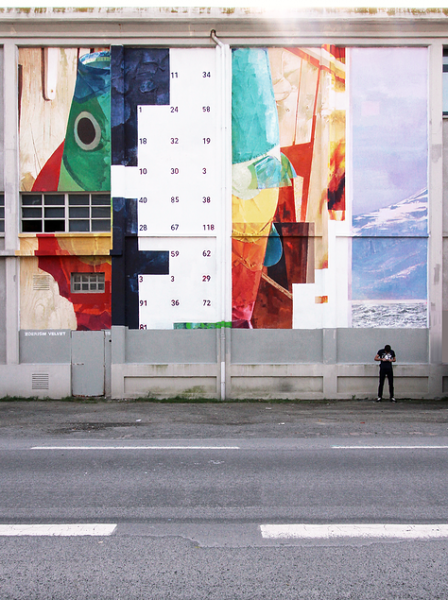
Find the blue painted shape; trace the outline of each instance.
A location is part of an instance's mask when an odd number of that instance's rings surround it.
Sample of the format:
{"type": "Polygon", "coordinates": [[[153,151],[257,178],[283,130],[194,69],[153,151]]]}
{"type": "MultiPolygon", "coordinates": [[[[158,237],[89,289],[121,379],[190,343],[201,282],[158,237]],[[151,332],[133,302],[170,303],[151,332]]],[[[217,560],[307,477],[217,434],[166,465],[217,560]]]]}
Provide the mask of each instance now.
{"type": "Polygon", "coordinates": [[[95,98],[104,94],[108,94],[110,87],[110,51],[104,51],[82,56],[78,62],[76,85],[74,92],[74,99],[80,102],[84,102],[91,98],[95,98]]]}
{"type": "Polygon", "coordinates": [[[111,113],[112,135],[112,165],[137,166],[137,146],[138,142],[137,119],[137,106],[142,105],[168,105],[170,100],[169,95],[170,80],[169,49],[145,48],[133,48],[118,46],[111,46],[111,113]]]}
{"type": "Polygon", "coordinates": [[[279,187],[281,180],[281,164],[279,160],[272,156],[268,155],[253,163],[249,168],[250,171],[254,173],[257,181],[257,189],[275,188],[279,187]]]}
{"type": "Polygon", "coordinates": [[[233,50],[232,55],[232,152],[234,164],[252,160],[265,154],[275,146],[279,144],[279,132],[278,117],[273,89],[267,50],[259,48],[243,48],[233,50]]]}
{"type": "Polygon", "coordinates": [[[281,180],[280,187],[288,187],[294,183],[290,180],[297,177],[295,170],[290,160],[281,152],[281,180]]]}
{"type": "Polygon", "coordinates": [[[137,199],[113,198],[113,249],[110,253],[112,257],[112,325],[127,326],[131,329],[139,329],[139,311],[138,276],[145,274],[169,275],[169,251],[139,251],[138,247],[137,226],[137,199]]]}
{"type": "Polygon", "coordinates": [[[278,263],[282,259],[283,249],[281,239],[279,234],[276,229],[276,227],[272,223],[270,235],[268,239],[266,251],[264,261],[264,266],[271,267],[278,263]]]}
{"type": "Polygon", "coordinates": [[[264,157],[250,165],[249,169],[255,177],[257,181],[257,189],[262,189],[282,187],[289,187],[292,183],[291,179],[297,176],[291,163],[287,157],[283,154],[281,154],[281,162],[276,157],[269,155],[264,157]]]}
{"type": "Polygon", "coordinates": [[[352,245],[352,300],[427,300],[427,238],[384,238],[363,238],[353,238],[352,245]]]}

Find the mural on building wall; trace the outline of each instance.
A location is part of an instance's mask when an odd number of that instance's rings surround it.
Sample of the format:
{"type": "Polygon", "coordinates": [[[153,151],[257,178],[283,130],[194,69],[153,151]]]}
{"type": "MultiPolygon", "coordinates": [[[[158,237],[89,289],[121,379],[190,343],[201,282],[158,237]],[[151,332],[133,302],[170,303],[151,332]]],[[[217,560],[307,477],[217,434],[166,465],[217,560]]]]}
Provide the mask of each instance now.
{"type": "Polygon", "coordinates": [[[222,216],[225,202],[222,189],[221,101],[219,95],[220,75],[217,51],[213,48],[172,49],[112,47],[112,191],[114,212],[113,273],[113,324],[143,329],[157,329],[221,327],[222,312],[221,285],[223,264],[222,255],[224,224],[222,216]]]}
{"type": "Polygon", "coordinates": [[[353,225],[351,294],[352,302],[352,326],[357,327],[427,327],[427,243],[428,233],[427,214],[428,210],[427,173],[428,99],[427,50],[423,48],[364,48],[351,50],[351,115],[353,126],[353,225]]]}
{"type": "MultiPolygon", "coordinates": [[[[225,295],[224,252],[229,236],[223,178],[222,76],[218,49],[166,49],[113,46],[111,50],[47,49],[19,49],[20,190],[37,194],[107,192],[112,182],[113,212],[113,250],[109,235],[91,233],[88,237],[63,229],[21,238],[21,300],[22,328],[104,329],[113,324],[145,329],[233,327],[240,328],[300,328],[394,326],[425,327],[427,320],[427,50],[414,48],[350,49],[353,190],[347,203],[345,189],[346,104],[346,53],[344,48],[240,48],[232,50],[232,177],[231,322],[223,322],[225,295]],[[104,293],[73,294],[70,286],[71,273],[104,273],[104,293]],[[47,290],[34,285],[45,274],[52,278],[47,290]]],[[[42,215],[60,209],[44,206],[42,215]]]]}
{"type": "Polygon", "coordinates": [[[19,254],[24,257],[21,262],[21,328],[32,329],[65,328],[84,330],[98,330],[111,327],[111,281],[110,236],[98,235],[94,231],[106,231],[110,218],[110,210],[105,203],[106,196],[95,195],[90,208],[89,195],[69,197],[68,207],[65,192],[109,192],[110,185],[110,51],[101,49],[57,48],[20,48],[19,53],[19,112],[20,188],[22,192],[41,192],[49,194],[30,196],[23,213],[24,220],[36,209],[43,224],[41,228],[33,229],[34,222],[24,221],[23,232],[44,231],[49,233],[37,233],[36,238],[22,238],[19,254]],[[104,280],[104,290],[89,289],[88,293],[73,293],[71,289],[71,277],[73,273],[100,273],[104,280]],[[80,237],[76,233],[92,231],[88,237],[80,237]]]}
{"type": "Polygon", "coordinates": [[[110,51],[104,51],[90,53],[86,50],[74,49],[49,48],[45,49],[20,49],[19,56],[20,74],[19,101],[20,155],[21,191],[110,191],[110,51]]]}
{"type": "Polygon", "coordinates": [[[345,217],[345,52],[343,48],[324,47],[314,48],[235,49],[232,56],[232,143],[233,157],[232,312],[233,328],[311,328],[336,325],[332,317],[336,309],[336,297],[326,273],[337,266],[337,257],[329,255],[329,221],[342,222],[345,217]]]}

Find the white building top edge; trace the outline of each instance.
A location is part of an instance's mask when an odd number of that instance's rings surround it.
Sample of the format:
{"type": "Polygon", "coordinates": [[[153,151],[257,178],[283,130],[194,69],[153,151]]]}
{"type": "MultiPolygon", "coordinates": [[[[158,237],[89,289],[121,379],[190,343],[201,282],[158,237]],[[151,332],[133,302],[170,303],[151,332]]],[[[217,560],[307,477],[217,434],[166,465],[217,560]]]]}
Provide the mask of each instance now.
{"type": "MultiPolygon", "coordinates": [[[[363,21],[370,20],[411,20],[415,21],[436,20],[446,21],[448,17],[448,8],[438,7],[429,8],[419,7],[400,7],[398,1],[394,2],[395,7],[363,7],[361,2],[356,2],[357,6],[349,7],[350,1],[345,1],[346,8],[325,6],[305,7],[298,1],[281,0],[275,5],[263,6],[260,0],[256,1],[256,5],[251,6],[254,0],[248,0],[246,7],[230,6],[149,6],[131,7],[113,6],[115,0],[108,0],[109,6],[86,7],[76,6],[76,0],[72,1],[73,7],[48,6],[44,7],[24,7],[2,6],[3,2],[0,0],[0,21],[64,20],[68,18],[82,21],[102,19],[114,21],[152,20],[215,19],[223,20],[272,19],[276,21],[290,18],[301,20],[326,20],[337,21],[346,19],[363,21]]],[[[222,0],[215,0],[223,5],[222,0]]],[[[14,0],[9,0],[11,5],[14,0]]]]}

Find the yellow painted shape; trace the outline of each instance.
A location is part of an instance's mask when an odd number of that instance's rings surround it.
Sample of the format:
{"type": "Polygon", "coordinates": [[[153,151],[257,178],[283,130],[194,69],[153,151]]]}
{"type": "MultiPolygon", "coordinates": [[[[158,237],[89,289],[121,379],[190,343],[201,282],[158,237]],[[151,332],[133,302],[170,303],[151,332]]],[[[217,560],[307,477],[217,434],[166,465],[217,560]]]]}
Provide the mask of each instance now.
{"type": "MultiPolygon", "coordinates": [[[[106,233],[104,234],[60,234],[56,235],[61,250],[66,251],[73,256],[83,256],[83,260],[88,256],[101,256],[101,262],[110,262],[109,257],[109,253],[112,247],[112,238],[111,234],[106,233]]],[[[22,234],[20,237],[20,248],[16,253],[17,256],[34,256],[38,248],[38,238],[33,234],[22,234]]]]}
{"type": "Polygon", "coordinates": [[[52,329],[77,329],[77,321],[73,305],[59,294],[59,286],[51,275],[38,268],[38,257],[28,257],[20,260],[20,328],[33,330],[52,329]],[[49,290],[33,290],[34,275],[48,278],[49,290]]]}
{"type": "MultiPolygon", "coordinates": [[[[91,236],[87,237],[73,236],[57,236],[58,241],[61,249],[67,251],[74,256],[104,255],[108,255],[112,247],[112,237],[110,234],[105,236],[91,236]]],[[[102,262],[106,262],[103,258],[102,262]]]]}
{"type": "Polygon", "coordinates": [[[244,237],[249,235],[254,237],[269,236],[270,224],[272,221],[277,207],[278,199],[278,188],[261,190],[254,198],[248,200],[244,200],[232,195],[232,207],[233,237],[244,236],[244,237]]]}
{"type": "Polygon", "coordinates": [[[20,245],[20,249],[14,253],[18,256],[34,256],[38,248],[38,239],[34,236],[32,237],[20,237],[19,239],[20,245]]]}

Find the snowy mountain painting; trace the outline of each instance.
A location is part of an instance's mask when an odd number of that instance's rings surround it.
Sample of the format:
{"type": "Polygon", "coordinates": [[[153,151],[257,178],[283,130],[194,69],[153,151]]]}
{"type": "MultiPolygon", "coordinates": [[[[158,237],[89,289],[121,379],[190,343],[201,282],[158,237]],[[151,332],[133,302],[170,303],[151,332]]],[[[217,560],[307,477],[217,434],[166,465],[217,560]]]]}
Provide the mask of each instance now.
{"type": "Polygon", "coordinates": [[[366,214],[353,217],[352,268],[352,326],[357,327],[427,327],[427,218],[428,196],[427,190],[423,190],[402,201],[366,214]]]}
{"type": "Polygon", "coordinates": [[[379,209],[370,213],[359,215],[353,217],[353,235],[367,237],[373,236],[377,237],[404,236],[427,236],[428,230],[427,222],[428,210],[428,191],[424,189],[412,196],[400,202],[379,209]]]}
{"type": "Polygon", "coordinates": [[[351,100],[353,174],[352,205],[352,270],[351,275],[352,327],[427,327],[427,238],[428,192],[428,52],[426,48],[373,48],[352,48],[350,52],[350,72],[353,90],[351,100]]]}

